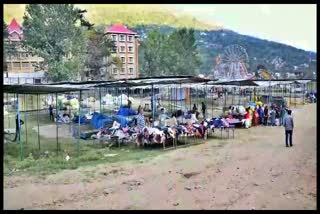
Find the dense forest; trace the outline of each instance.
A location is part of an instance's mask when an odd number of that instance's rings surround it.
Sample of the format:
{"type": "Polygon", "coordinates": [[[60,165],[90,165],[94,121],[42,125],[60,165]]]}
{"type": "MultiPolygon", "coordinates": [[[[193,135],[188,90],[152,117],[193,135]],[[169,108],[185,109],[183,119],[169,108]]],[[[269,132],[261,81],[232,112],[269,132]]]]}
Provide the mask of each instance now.
{"type": "MultiPolygon", "coordinates": [[[[211,74],[215,64],[215,59],[218,55],[223,53],[225,48],[229,45],[237,44],[245,48],[249,59],[249,72],[254,73],[258,66],[259,65],[263,65],[272,72],[277,72],[281,73],[299,71],[306,72],[308,77],[312,78],[312,72],[316,72],[316,53],[302,50],[283,44],[239,34],[230,30],[213,30],[209,31],[205,30],[195,30],[195,35],[201,58],[201,62],[200,73],[207,74],[211,74]]],[[[141,25],[134,28],[133,29],[138,32],[141,37],[141,40],[145,39],[148,32],[154,29],[158,29],[163,33],[167,34],[173,31],[175,28],[167,26],[148,25],[150,26],[141,25]]]]}

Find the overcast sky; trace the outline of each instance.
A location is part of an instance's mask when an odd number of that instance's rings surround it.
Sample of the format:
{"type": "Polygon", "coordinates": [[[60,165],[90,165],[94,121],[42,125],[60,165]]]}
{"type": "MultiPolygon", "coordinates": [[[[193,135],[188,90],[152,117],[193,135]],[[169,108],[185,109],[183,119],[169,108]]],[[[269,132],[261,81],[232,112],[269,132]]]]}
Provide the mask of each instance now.
{"type": "Polygon", "coordinates": [[[164,6],[171,7],[179,11],[188,13],[200,20],[210,23],[215,23],[223,26],[224,27],[242,34],[249,35],[286,44],[306,50],[316,52],[316,4],[234,4],[182,4],[173,4],[164,6]]]}

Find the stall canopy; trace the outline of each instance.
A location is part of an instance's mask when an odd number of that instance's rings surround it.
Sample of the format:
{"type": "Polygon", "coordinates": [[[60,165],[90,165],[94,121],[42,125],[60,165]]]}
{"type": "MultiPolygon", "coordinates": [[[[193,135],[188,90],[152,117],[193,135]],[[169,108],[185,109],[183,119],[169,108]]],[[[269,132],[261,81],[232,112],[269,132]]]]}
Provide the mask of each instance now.
{"type": "Polygon", "coordinates": [[[104,87],[102,88],[124,87],[139,87],[139,86],[148,88],[152,86],[153,85],[159,87],[159,85],[169,85],[186,84],[184,85],[191,84],[196,84],[205,83],[211,80],[203,78],[192,76],[156,76],[154,77],[150,77],[138,78],[123,80],[96,81],[69,82],[64,81],[62,82],[52,83],[47,85],[53,85],[57,86],[66,87],[70,86],[73,87],[78,86],[82,86],[85,88],[97,88],[104,87]]]}
{"type": "Polygon", "coordinates": [[[73,87],[69,85],[70,86],[64,86],[44,85],[39,85],[21,84],[17,84],[13,85],[3,85],[3,92],[6,93],[10,93],[29,94],[41,94],[60,93],[76,91],[84,90],[88,90],[87,88],[83,87],[75,86],[73,87]]]}
{"type": "Polygon", "coordinates": [[[309,79],[293,80],[248,80],[244,79],[232,80],[211,80],[195,76],[158,76],[154,77],[150,77],[121,80],[97,81],[92,81],[70,82],[65,81],[48,84],[40,84],[36,85],[26,84],[4,85],[4,93],[35,94],[61,93],[84,90],[88,90],[96,88],[112,88],[116,87],[119,88],[123,87],[138,88],[148,88],[155,87],[153,88],[170,87],[180,87],[200,86],[204,87],[206,85],[210,86],[218,85],[216,86],[245,87],[265,87],[272,86],[280,84],[293,84],[291,83],[304,84],[313,81],[309,79]]]}
{"type": "Polygon", "coordinates": [[[216,80],[210,81],[206,84],[210,85],[227,86],[233,87],[237,86],[258,87],[267,87],[282,84],[280,85],[297,83],[300,84],[305,84],[313,80],[304,80],[306,79],[300,80],[290,80],[286,79],[268,80],[251,80],[241,79],[239,80],[216,80]]]}

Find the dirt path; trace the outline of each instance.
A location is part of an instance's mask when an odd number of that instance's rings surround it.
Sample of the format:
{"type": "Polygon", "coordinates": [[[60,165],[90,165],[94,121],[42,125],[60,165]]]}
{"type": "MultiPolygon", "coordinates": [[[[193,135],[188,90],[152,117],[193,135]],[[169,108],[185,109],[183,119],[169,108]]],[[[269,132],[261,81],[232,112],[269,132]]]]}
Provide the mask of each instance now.
{"type": "Polygon", "coordinates": [[[293,139],[294,147],[286,148],[284,142],[284,131],[282,127],[259,127],[236,131],[236,140],[212,140],[202,145],[178,149],[155,158],[137,164],[123,163],[82,168],[75,170],[66,171],[53,175],[42,177],[27,177],[17,176],[4,178],[4,209],[152,209],[316,209],[316,104],[306,106],[294,110],[295,129],[293,139]]]}

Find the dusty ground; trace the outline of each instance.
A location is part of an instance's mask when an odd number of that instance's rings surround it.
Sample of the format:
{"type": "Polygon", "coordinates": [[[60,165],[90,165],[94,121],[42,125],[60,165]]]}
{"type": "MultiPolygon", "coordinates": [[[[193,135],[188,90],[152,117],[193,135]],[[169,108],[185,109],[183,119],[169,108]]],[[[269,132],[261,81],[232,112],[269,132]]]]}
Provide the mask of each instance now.
{"type": "Polygon", "coordinates": [[[282,127],[259,127],[236,131],[236,140],[210,140],[202,145],[178,149],[164,154],[158,157],[135,164],[129,162],[116,164],[82,168],[76,170],[64,171],[58,174],[41,177],[27,177],[17,176],[4,178],[4,209],[147,209],[316,209],[316,105],[312,104],[296,109],[294,114],[295,126],[293,139],[295,145],[291,148],[286,148],[284,142],[284,131],[282,127]]]}

